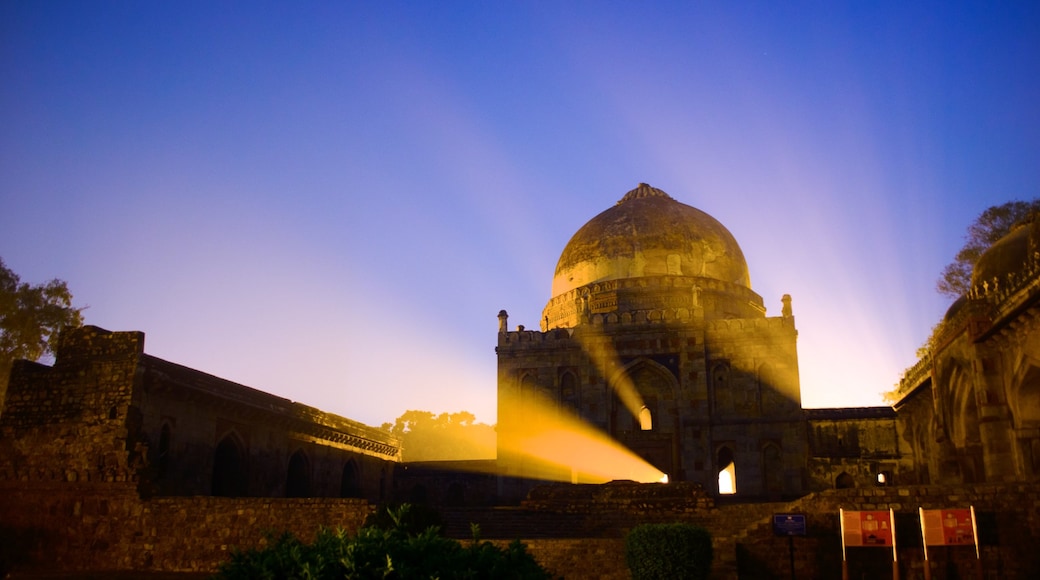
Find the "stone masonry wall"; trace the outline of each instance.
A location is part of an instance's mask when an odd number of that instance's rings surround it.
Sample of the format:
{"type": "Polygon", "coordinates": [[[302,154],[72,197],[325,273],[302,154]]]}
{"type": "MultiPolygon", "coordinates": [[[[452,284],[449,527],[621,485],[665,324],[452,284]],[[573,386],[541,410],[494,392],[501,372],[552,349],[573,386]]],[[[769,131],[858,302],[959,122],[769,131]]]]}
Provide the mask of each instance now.
{"type": "MultiPolygon", "coordinates": [[[[1036,549],[1036,538],[1040,537],[1040,483],[996,484],[960,486],[915,486],[834,490],[809,495],[783,507],[783,513],[806,513],[808,536],[793,538],[795,567],[798,578],[838,578],[841,574],[841,544],[839,532],[839,510],[895,510],[900,577],[904,579],[924,578],[924,563],[918,509],[942,509],[975,507],[978,522],[982,565],[986,579],[1030,579],[1040,577],[1040,554],[1036,549]]],[[[789,539],[774,536],[770,522],[761,522],[737,536],[737,560],[741,578],[790,577],[789,539]]],[[[934,580],[975,577],[976,552],[970,547],[932,547],[928,549],[934,580]]],[[[848,548],[847,555],[851,578],[889,578],[892,572],[891,550],[878,548],[848,548]]]]}
{"type": "MultiPolygon", "coordinates": [[[[837,509],[859,510],[894,509],[902,579],[923,578],[923,560],[917,516],[918,506],[928,509],[976,506],[985,578],[1014,580],[1040,577],[1040,555],[1035,548],[1035,538],[1040,537],[1040,483],[966,486],[918,486],[838,490],[816,493],[787,504],[761,504],[757,522],[734,532],[732,510],[711,507],[711,499],[691,493],[688,503],[676,497],[640,498],[620,486],[589,495],[582,487],[534,499],[527,508],[584,514],[593,520],[601,518],[612,536],[524,540],[531,554],[558,578],[621,580],[629,577],[623,554],[623,536],[613,533],[645,521],[683,521],[703,525],[713,533],[716,549],[713,579],[790,577],[789,540],[772,535],[770,513],[805,513],[809,536],[793,539],[796,575],[800,578],[840,578],[842,564],[837,509]],[[603,499],[605,510],[589,504],[603,499]]],[[[365,500],[341,499],[224,498],[198,497],[139,499],[132,483],[56,483],[27,486],[9,481],[0,483],[0,549],[5,567],[37,571],[214,571],[234,547],[245,549],[262,545],[266,532],[290,531],[308,541],[319,526],[338,527],[354,533],[373,508],[365,500]]],[[[960,548],[930,548],[934,579],[971,577],[975,564],[974,549],[960,548]]],[[[850,548],[848,554],[851,577],[891,577],[890,551],[882,549],[850,548]]]]}
{"type": "Polygon", "coordinates": [[[180,497],[140,499],[131,484],[64,484],[36,485],[31,488],[4,482],[0,487],[0,573],[8,568],[38,571],[132,570],[137,571],[211,571],[228,558],[231,548],[247,549],[264,545],[266,533],[290,532],[305,540],[311,540],[320,526],[356,532],[374,508],[363,499],[315,498],[246,498],[180,497]]]}

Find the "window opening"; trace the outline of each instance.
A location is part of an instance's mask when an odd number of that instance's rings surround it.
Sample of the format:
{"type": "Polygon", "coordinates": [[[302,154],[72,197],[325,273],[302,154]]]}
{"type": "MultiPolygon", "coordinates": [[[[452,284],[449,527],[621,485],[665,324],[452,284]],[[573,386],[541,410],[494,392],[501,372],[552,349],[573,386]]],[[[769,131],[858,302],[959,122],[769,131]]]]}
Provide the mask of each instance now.
{"type": "Polygon", "coordinates": [[[736,484],[735,464],[732,448],[725,446],[720,448],[717,455],[718,477],[718,488],[720,494],[728,495],[735,494],[737,489],[736,484]]]}

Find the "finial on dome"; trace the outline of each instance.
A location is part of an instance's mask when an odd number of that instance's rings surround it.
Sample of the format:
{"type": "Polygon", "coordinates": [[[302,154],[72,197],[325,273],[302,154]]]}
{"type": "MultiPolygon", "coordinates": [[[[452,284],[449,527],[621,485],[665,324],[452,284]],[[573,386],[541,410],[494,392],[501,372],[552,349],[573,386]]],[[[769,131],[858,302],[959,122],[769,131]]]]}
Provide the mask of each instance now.
{"type": "Polygon", "coordinates": [[[626,193],[621,200],[617,201],[617,205],[635,199],[654,197],[662,197],[668,199],[672,199],[668,194],[661,190],[653,187],[645,183],[639,183],[639,185],[634,189],[626,193]]]}

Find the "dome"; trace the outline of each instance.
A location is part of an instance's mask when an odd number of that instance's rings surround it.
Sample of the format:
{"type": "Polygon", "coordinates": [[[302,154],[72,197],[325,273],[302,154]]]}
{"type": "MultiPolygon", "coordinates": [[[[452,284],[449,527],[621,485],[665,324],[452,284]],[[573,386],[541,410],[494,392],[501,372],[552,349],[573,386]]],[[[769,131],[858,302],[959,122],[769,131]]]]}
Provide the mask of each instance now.
{"type": "Polygon", "coordinates": [[[551,295],[558,296],[591,283],[628,278],[669,275],[713,279],[750,289],[749,273],[743,253],[732,234],[717,220],[703,211],[677,201],[663,191],[643,183],[630,191],[614,206],[594,217],[576,232],[564,249],[556,266],[551,295]]]}
{"type": "Polygon", "coordinates": [[[1035,214],[1013,227],[1009,233],[992,244],[979,258],[973,267],[972,286],[980,288],[985,284],[992,285],[996,279],[1002,285],[1009,274],[1017,273],[1024,269],[1033,252],[1037,251],[1038,242],[1040,242],[1040,214],[1035,214]]]}

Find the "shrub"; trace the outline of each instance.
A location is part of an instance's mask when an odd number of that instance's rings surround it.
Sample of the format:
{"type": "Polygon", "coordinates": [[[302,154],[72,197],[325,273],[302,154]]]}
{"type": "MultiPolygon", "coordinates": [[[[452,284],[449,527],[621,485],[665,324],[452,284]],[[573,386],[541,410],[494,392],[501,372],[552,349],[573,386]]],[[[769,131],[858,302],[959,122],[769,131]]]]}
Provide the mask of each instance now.
{"type": "Polygon", "coordinates": [[[703,528],[688,524],[674,523],[676,524],[642,524],[632,529],[625,539],[625,558],[634,580],[707,579],[710,572],[712,556],[711,534],[703,528]]]}
{"type": "Polygon", "coordinates": [[[437,527],[429,527],[419,533],[409,530],[408,506],[404,504],[399,510],[388,510],[389,526],[365,526],[353,538],[341,530],[320,529],[313,544],[304,544],[289,533],[276,537],[265,549],[233,552],[229,561],[221,565],[216,578],[227,580],[261,579],[266,580],[298,579],[319,580],[346,579],[444,580],[483,579],[545,580],[551,577],[530,555],[518,540],[505,549],[475,539],[466,546],[440,535],[437,527]]]}
{"type": "Polygon", "coordinates": [[[440,529],[444,526],[439,512],[433,508],[423,505],[407,504],[385,504],[367,517],[362,527],[374,527],[386,530],[397,530],[407,534],[416,535],[423,532],[432,527],[440,529]]]}

